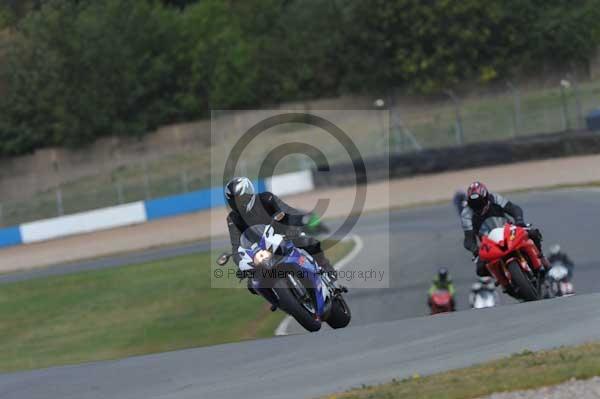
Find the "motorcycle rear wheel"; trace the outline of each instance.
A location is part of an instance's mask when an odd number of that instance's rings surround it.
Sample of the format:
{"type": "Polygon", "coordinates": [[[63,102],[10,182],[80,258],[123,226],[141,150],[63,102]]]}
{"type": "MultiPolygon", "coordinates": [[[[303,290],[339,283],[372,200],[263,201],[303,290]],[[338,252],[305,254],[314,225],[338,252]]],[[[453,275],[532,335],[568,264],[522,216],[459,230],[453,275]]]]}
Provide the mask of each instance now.
{"type": "Polygon", "coordinates": [[[331,328],[337,329],[346,327],[351,321],[351,312],[349,307],[343,297],[338,296],[334,298],[330,312],[330,313],[326,321],[331,328]]]}
{"type": "Polygon", "coordinates": [[[512,277],[512,284],[514,288],[516,295],[522,299],[526,301],[534,301],[539,299],[539,295],[532,283],[524,273],[521,268],[518,262],[513,261],[506,265],[512,277]]]}
{"type": "Polygon", "coordinates": [[[321,329],[321,321],[315,319],[313,315],[301,304],[298,298],[294,295],[294,291],[285,279],[281,279],[274,283],[273,289],[277,295],[279,300],[279,307],[293,317],[305,329],[310,332],[315,332],[321,329]]]}

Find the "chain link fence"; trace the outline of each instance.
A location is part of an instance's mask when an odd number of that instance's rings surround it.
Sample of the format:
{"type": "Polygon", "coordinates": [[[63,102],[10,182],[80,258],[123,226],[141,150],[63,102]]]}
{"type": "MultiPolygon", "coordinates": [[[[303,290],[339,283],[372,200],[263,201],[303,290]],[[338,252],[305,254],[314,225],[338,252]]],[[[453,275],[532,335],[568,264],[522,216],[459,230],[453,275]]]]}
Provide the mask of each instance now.
{"type": "MultiPolygon", "coordinates": [[[[600,107],[600,81],[578,82],[572,74],[548,84],[529,89],[511,81],[499,86],[478,88],[476,94],[462,95],[449,89],[431,97],[415,99],[397,95],[363,98],[356,102],[358,108],[389,109],[389,124],[383,120],[370,120],[342,113],[346,119],[331,122],[351,127],[346,131],[365,157],[378,156],[386,148],[395,153],[419,151],[423,149],[461,145],[472,142],[517,139],[522,136],[585,129],[585,116],[591,111],[600,107]]],[[[0,225],[6,226],[136,201],[183,193],[209,187],[211,180],[211,156],[226,159],[228,152],[239,137],[237,126],[248,126],[248,117],[252,121],[260,121],[261,111],[239,111],[230,118],[231,128],[214,147],[204,144],[190,145],[140,162],[116,166],[107,165],[102,172],[67,181],[61,178],[59,169],[55,185],[25,198],[0,200],[0,225]]],[[[270,146],[302,139],[310,128],[300,124],[277,127],[266,136],[270,146]]],[[[277,166],[277,174],[311,168],[311,164],[303,157],[287,156],[277,166]]],[[[240,173],[254,169],[265,155],[258,146],[254,153],[249,154],[240,166],[240,173]]],[[[336,108],[335,102],[324,106],[307,104],[297,111],[312,112],[317,109],[336,108]]],[[[342,153],[327,158],[330,163],[347,161],[342,153]]],[[[311,144],[325,148],[331,144],[324,140],[311,144]]],[[[348,108],[347,104],[339,107],[348,108]]]]}

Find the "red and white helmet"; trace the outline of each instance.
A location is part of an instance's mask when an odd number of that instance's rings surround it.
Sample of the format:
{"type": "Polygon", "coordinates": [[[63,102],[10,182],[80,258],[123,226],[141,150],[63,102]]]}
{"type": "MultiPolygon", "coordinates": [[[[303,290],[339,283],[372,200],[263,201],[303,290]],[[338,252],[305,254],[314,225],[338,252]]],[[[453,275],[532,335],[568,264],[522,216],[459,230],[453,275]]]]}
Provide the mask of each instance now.
{"type": "Polygon", "coordinates": [[[467,193],[467,201],[468,205],[473,211],[477,213],[482,214],[486,213],[489,208],[490,204],[489,196],[489,192],[487,188],[482,182],[476,181],[471,184],[468,188],[467,193]]]}

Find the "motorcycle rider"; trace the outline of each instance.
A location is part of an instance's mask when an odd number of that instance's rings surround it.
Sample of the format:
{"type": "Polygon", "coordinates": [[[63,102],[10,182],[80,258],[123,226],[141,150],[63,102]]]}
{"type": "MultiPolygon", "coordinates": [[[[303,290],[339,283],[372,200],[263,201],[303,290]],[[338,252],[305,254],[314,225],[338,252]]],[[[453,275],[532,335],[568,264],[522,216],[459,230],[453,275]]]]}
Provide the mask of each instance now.
{"type": "Polygon", "coordinates": [[[562,251],[560,245],[556,244],[550,248],[550,255],[548,258],[548,260],[551,265],[557,262],[564,264],[568,271],[568,280],[570,281],[572,278],[574,266],[573,262],[566,253],[562,251]]]}
{"type": "Polygon", "coordinates": [[[441,267],[438,271],[436,276],[432,282],[432,284],[428,292],[428,305],[431,309],[432,305],[432,295],[437,291],[446,291],[450,294],[451,300],[451,311],[455,311],[455,303],[454,299],[455,293],[455,289],[447,268],[441,267]]]}
{"type": "MultiPolygon", "coordinates": [[[[285,226],[285,231],[277,231],[277,233],[285,235],[297,247],[306,250],[315,260],[331,277],[335,279],[335,271],[321,249],[321,243],[315,238],[301,234],[300,230],[309,220],[310,216],[286,204],[274,194],[269,192],[256,193],[253,183],[246,177],[235,177],[226,184],[225,190],[225,198],[228,205],[231,210],[227,217],[227,221],[234,262],[238,267],[242,256],[238,253],[241,236],[249,227],[261,224],[269,225],[273,220],[274,215],[282,212],[286,215],[275,227],[279,229],[285,226]]],[[[254,293],[249,284],[249,290],[254,293]]]]}
{"type": "Polygon", "coordinates": [[[477,282],[471,286],[471,291],[469,295],[469,302],[471,307],[474,307],[475,301],[477,294],[483,291],[487,291],[491,292],[494,296],[495,303],[498,304],[498,295],[495,289],[496,287],[492,278],[487,276],[483,277],[479,277],[477,282]]]}
{"type": "Polygon", "coordinates": [[[465,192],[461,190],[457,190],[459,191],[456,191],[453,197],[453,203],[455,207],[457,210],[459,216],[460,216],[463,210],[467,205],[467,197],[465,192]]]}
{"type": "MultiPolygon", "coordinates": [[[[463,210],[461,214],[462,225],[464,233],[464,247],[473,254],[476,259],[478,257],[479,249],[478,239],[481,226],[485,220],[490,217],[503,217],[510,216],[516,225],[522,227],[528,226],[524,221],[523,211],[519,206],[506,199],[497,193],[489,192],[486,186],[479,181],[475,181],[468,187],[467,194],[467,205],[463,210]]],[[[542,263],[547,269],[549,264],[542,253],[542,235],[538,229],[531,229],[527,232],[539,251],[542,263]]],[[[485,266],[485,262],[478,259],[476,270],[477,275],[481,277],[486,276],[490,276],[489,272],[485,266]]]]}

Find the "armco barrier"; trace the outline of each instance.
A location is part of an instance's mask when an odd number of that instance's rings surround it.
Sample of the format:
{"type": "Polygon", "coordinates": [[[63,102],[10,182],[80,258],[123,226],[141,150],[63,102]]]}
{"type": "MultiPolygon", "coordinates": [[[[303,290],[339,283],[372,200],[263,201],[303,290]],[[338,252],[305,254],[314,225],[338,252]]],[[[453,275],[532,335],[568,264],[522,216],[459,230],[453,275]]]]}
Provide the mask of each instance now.
{"type": "Polygon", "coordinates": [[[43,220],[22,224],[20,228],[23,243],[32,243],[65,236],[90,232],[117,227],[145,222],[147,220],[144,205],[142,201],[138,202],[74,214],[61,217],[43,220]]]}
{"type": "Polygon", "coordinates": [[[279,196],[290,195],[314,190],[313,176],[310,170],[302,171],[278,175],[266,180],[266,190],[274,193],[279,196]]]}
{"type": "MultiPolygon", "coordinates": [[[[387,177],[388,173],[380,173],[383,169],[387,169],[389,160],[389,178],[396,178],[408,177],[417,175],[512,163],[516,162],[600,153],[600,134],[587,131],[551,134],[532,136],[506,141],[473,143],[464,146],[425,150],[418,152],[406,154],[393,154],[387,160],[380,157],[368,158],[364,160],[368,171],[367,180],[371,182],[387,177]]],[[[352,163],[331,165],[328,173],[320,173],[313,170],[314,183],[316,187],[343,186],[355,184],[355,178],[354,167],[352,163]]]]}
{"type": "MultiPolygon", "coordinates": [[[[204,210],[213,207],[224,206],[223,189],[219,188],[201,190],[180,195],[160,198],[143,202],[138,202],[69,215],[60,217],[25,223],[19,226],[0,229],[0,248],[25,243],[33,243],[61,237],[141,223],[148,221],[204,210]]],[[[255,182],[257,190],[264,191],[267,186],[267,182],[261,180],[255,182]]],[[[297,176],[291,176],[295,185],[301,183],[297,176]]],[[[285,182],[280,180],[280,184],[285,187],[285,182]]],[[[312,180],[312,176],[308,172],[308,178],[312,180]]]]}
{"type": "Polygon", "coordinates": [[[220,206],[224,204],[223,191],[220,187],[219,188],[211,189],[197,191],[184,194],[166,197],[145,201],[145,205],[147,220],[154,220],[178,215],[188,213],[195,212],[216,206],[220,206]]]}
{"type": "MultiPolygon", "coordinates": [[[[148,221],[190,213],[225,205],[222,186],[215,188],[205,189],[184,194],[171,196],[145,201],[145,208],[148,221]]],[[[254,182],[257,190],[264,191],[266,186],[264,181],[260,180],[254,182]]]]}
{"type": "MultiPolygon", "coordinates": [[[[587,131],[548,135],[532,136],[501,142],[485,142],[456,147],[428,150],[410,154],[394,154],[389,159],[373,158],[365,160],[368,172],[367,181],[376,181],[387,177],[396,178],[461,169],[531,160],[600,153],[600,135],[587,131]]],[[[143,222],[197,211],[223,205],[222,188],[219,187],[175,196],[140,202],[23,224],[22,226],[0,229],[0,247],[36,242],[69,235],[89,232],[143,222]]],[[[356,183],[353,163],[332,165],[328,173],[311,172],[300,172],[277,176],[256,183],[260,191],[267,189],[278,195],[286,195],[310,190],[316,187],[349,185],[356,183]]]]}
{"type": "Polygon", "coordinates": [[[0,229],[0,247],[12,246],[21,244],[23,242],[22,239],[20,229],[19,227],[9,227],[0,229]]]}

